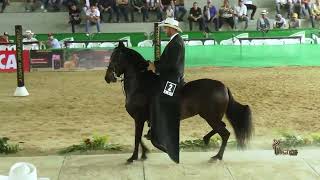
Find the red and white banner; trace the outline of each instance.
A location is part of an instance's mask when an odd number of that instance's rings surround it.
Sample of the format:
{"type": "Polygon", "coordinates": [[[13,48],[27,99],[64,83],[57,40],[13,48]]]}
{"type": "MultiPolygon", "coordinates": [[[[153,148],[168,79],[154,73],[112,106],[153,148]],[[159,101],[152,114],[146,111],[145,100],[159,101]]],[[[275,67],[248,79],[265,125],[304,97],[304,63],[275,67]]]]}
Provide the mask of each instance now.
{"type": "MultiPolygon", "coordinates": [[[[16,51],[0,51],[0,72],[16,72],[17,68],[17,67],[16,54],[15,56],[16,51]]],[[[26,50],[24,51],[23,52],[24,70],[25,72],[29,72],[30,71],[30,67],[29,56],[30,58],[29,52],[30,51],[26,50]]]]}

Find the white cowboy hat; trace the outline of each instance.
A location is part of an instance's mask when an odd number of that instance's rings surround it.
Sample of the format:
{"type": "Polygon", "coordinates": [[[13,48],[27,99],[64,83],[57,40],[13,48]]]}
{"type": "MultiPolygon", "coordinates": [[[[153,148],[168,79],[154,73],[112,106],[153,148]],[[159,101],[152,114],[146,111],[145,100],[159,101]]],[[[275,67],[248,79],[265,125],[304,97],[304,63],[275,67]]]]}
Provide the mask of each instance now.
{"type": "Polygon", "coordinates": [[[159,27],[170,27],[175,29],[180,32],[182,32],[181,28],[179,26],[179,22],[175,20],[173,19],[175,18],[168,18],[166,19],[159,24],[159,27]]]}
{"type": "Polygon", "coordinates": [[[30,34],[34,35],[34,33],[30,30],[26,30],[25,32],[26,34],[30,34]]]}
{"type": "Polygon", "coordinates": [[[32,164],[24,162],[17,162],[19,163],[15,163],[10,169],[9,176],[4,176],[0,175],[0,180],[51,180],[48,178],[38,178],[37,176],[37,172],[36,167],[32,164]]]}
{"type": "Polygon", "coordinates": [[[261,14],[264,15],[268,14],[267,10],[263,10],[262,9],[261,14]]]}

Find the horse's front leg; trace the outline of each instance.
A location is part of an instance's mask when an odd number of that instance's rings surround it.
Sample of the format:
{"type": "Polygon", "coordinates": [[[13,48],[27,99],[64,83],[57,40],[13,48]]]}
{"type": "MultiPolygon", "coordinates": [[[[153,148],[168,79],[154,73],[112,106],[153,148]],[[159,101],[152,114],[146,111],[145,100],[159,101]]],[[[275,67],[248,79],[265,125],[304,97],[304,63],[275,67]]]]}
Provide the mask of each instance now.
{"type": "MultiPolygon", "coordinates": [[[[128,163],[132,163],[133,161],[138,159],[138,156],[139,146],[141,142],[142,133],[143,131],[144,121],[143,121],[136,119],[135,120],[135,144],[134,151],[132,155],[127,161],[128,163]]],[[[143,154],[145,154],[145,150],[143,148],[143,154]]]]}

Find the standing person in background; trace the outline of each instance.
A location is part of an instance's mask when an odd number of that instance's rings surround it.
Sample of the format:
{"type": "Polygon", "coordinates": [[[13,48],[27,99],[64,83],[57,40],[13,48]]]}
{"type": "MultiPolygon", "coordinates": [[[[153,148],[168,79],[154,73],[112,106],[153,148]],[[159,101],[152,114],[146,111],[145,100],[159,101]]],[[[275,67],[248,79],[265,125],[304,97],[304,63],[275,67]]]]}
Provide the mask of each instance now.
{"type": "Polygon", "coordinates": [[[254,16],[256,12],[257,6],[253,4],[252,0],[244,0],[244,3],[247,8],[247,10],[252,10],[250,18],[252,20],[254,20],[254,16]]]}
{"type": "Polygon", "coordinates": [[[151,11],[155,12],[157,17],[157,21],[161,21],[159,22],[163,21],[163,11],[164,7],[163,6],[161,0],[146,0],[146,3],[149,9],[149,11],[151,11]]]}
{"type": "Polygon", "coordinates": [[[320,18],[320,0],[315,0],[317,1],[313,4],[312,5],[311,10],[312,14],[311,19],[312,27],[315,28],[315,20],[318,20],[319,22],[320,18]]]}
{"type": "Polygon", "coordinates": [[[75,25],[79,25],[81,22],[80,14],[81,12],[79,8],[74,4],[73,3],[70,7],[69,12],[69,22],[71,25],[72,29],[72,33],[75,33],[75,25]]]}
{"type": "Polygon", "coordinates": [[[9,2],[7,1],[9,0],[0,0],[0,5],[2,2],[2,6],[0,12],[1,13],[3,13],[5,9],[9,2]]]}
{"type": "Polygon", "coordinates": [[[89,33],[89,27],[91,24],[95,24],[97,28],[97,32],[100,33],[100,13],[96,6],[92,5],[86,12],[86,32],[88,37],[89,33]]]}
{"type": "Polygon", "coordinates": [[[174,2],[175,6],[174,13],[175,13],[175,17],[177,21],[183,21],[183,19],[185,15],[187,12],[187,11],[184,6],[184,0],[175,0],[174,2]]]}
{"type": "Polygon", "coordinates": [[[175,8],[172,0],[171,3],[172,1],[171,5],[168,5],[166,11],[166,18],[174,18],[174,14],[175,14],[174,10],[175,8]]]}
{"type": "Polygon", "coordinates": [[[261,15],[261,16],[257,21],[257,31],[262,31],[260,32],[267,33],[270,29],[270,21],[268,17],[267,16],[268,12],[266,10],[262,10],[261,15]]]}
{"type": "Polygon", "coordinates": [[[131,18],[133,23],[134,21],[134,12],[136,11],[140,14],[142,14],[142,21],[145,22],[146,22],[146,20],[148,15],[147,11],[148,11],[147,7],[145,5],[144,0],[133,0],[129,1],[131,2],[131,8],[132,6],[131,13],[131,18]]]}
{"type": "Polygon", "coordinates": [[[116,4],[115,0],[99,0],[98,3],[98,9],[99,7],[101,21],[106,22],[107,17],[106,19],[105,15],[108,14],[109,16],[107,22],[111,23],[110,22],[112,21],[114,10],[113,10],[116,4]]]}
{"type": "Polygon", "coordinates": [[[49,33],[48,35],[48,39],[47,44],[48,48],[53,49],[61,48],[59,41],[55,38],[54,37],[52,33],[49,33]]]}
{"type": "Polygon", "coordinates": [[[129,1],[127,0],[116,0],[116,16],[117,22],[119,22],[120,14],[121,13],[123,14],[125,21],[125,22],[129,22],[129,18],[128,16],[130,7],[129,9],[129,1]]]}

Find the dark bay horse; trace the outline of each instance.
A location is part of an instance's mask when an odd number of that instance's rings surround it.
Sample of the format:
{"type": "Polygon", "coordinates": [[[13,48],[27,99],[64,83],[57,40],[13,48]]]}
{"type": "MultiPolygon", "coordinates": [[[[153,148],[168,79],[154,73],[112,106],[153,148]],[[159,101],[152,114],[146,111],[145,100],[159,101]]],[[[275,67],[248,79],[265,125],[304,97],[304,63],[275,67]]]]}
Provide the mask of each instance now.
{"type": "MultiPolygon", "coordinates": [[[[203,138],[205,144],[208,144],[210,139],[214,134],[218,133],[222,139],[222,143],[218,153],[212,157],[213,160],[222,159],[224,152],[230,133],[226,128],[226,124],[222,120],[225,113],[234,130],[239,148],[244,148],[251,136],[252,130],[251,111],[249,106],[238,103],[233,97],[229,89],[220,81],[209,79],[200,79],[186,83],[180,91],[181,97],[181,120],[197,115],[200,115],[213,128],[203,138]]],[[[130,115],[135,121],[135,145],[133,155],[126,161],[130,163],[138,159],[139,143],[142,149],[142,159],[147,159],[146,154],[148,150],[142,141],[142,136],[144,124],[150,117],[149,107],[154,90],[157,86],[158,76],[152,72],[147,70],[148,62],[137,52],[131,49],[127,48],[120,42],[119,45],[112,53],[110,63],[106,72],[105,79],[107,83],[116,82],[116,77],[124,76],[124,88],[126,99],[125,108],[130,115]]]]}

